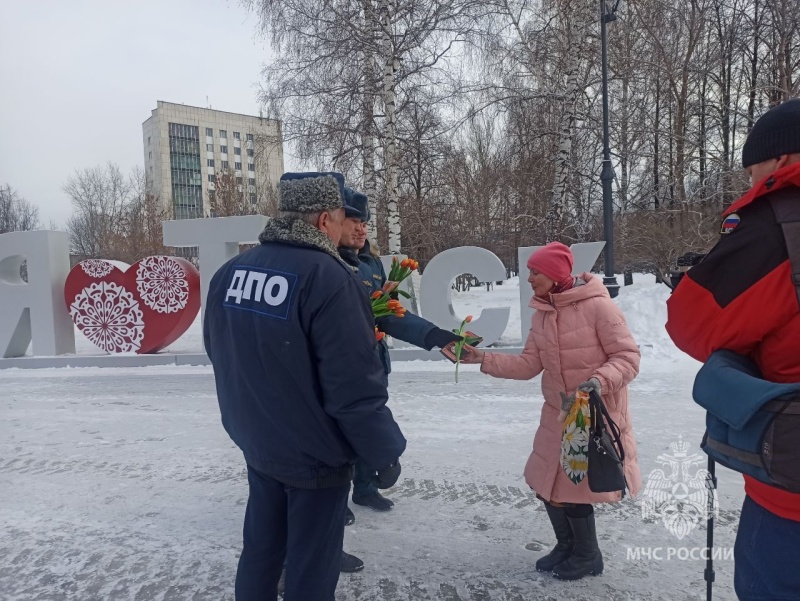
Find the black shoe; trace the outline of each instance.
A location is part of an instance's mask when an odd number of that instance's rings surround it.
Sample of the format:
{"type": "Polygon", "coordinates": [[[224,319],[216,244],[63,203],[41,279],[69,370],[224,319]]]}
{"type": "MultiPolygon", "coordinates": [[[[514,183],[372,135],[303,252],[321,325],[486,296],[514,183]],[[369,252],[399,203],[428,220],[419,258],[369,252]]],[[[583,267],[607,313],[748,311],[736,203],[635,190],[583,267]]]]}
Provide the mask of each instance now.
{"type": "Polygon", "coordinates": [[[355,573],[364,569],[364,563],[362,560],[355,556],[342,551],[341,555],[340,572],[345,573],[355,573]]]}
{"type": "Polygon", "coordinates": [[[376,492],[361,496],[357,496],[354,494],[352,498],[353,503],[371,508],[377,511],[385,512],[391,510],[395,504],[392,501],[384,497],[376,491],[376,492]]]}
{"type": "Polygon", "coordinates": [[[557,540],[557,544],[551,552],[537,560],[535,566],[538,572],[548,572],[552,571],[554,567],[568,559],[572,553],[573,548],[572,539],[572,531],[564,508],[554,506],[549,503],[545,503],[545,507],[557,540]]]}
{"type": "Polygon", "coordinates": [[[587,517],[579,518],[567,517],[573,536],[573,553],[569,558],[553,568],[553,575],[557,578],[563,580],[578,580],[587,575],[600,575],[604,571],[604,566],[596,535],[595,520],[594,512],[587,517]]]}
{"type": "Polygon", "coordinates": [[[347,526],[351,525],[356,522],[355,521],[355,516],[351,509],[348,507],[346,508],[345,525],[347,526]]]}

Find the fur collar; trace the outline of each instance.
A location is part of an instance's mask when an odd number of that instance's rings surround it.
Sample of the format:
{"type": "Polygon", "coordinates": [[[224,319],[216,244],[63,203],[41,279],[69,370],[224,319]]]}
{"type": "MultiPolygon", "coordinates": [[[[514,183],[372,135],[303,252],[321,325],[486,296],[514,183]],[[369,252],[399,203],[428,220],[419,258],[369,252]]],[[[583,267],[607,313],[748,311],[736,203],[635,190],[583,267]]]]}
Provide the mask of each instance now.
{"type": "Polygon", "coordinates": [[[259,236],[259,243],[278,242],[288,243],[316,249],[328,254],[345,264],[330,238],[324,233],[315,227],[299,219],[278,217],[271,219],[259,236]]]}

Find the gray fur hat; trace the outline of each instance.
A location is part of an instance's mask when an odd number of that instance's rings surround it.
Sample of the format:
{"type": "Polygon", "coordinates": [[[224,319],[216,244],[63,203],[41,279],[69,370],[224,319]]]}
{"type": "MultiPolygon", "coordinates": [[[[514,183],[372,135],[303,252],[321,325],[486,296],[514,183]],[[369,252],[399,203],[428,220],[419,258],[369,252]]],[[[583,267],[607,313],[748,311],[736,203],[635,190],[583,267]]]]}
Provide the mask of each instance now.
{"type": "Polygon", "coordinates": [[[342,174],[335,172],[313,172],[293,173],[287,172],[282,175],[279,182],[279,209],[285,211],[292,211],[306,213],[329,210],[345,207],[344,194],[344,178],[342,174]]]}

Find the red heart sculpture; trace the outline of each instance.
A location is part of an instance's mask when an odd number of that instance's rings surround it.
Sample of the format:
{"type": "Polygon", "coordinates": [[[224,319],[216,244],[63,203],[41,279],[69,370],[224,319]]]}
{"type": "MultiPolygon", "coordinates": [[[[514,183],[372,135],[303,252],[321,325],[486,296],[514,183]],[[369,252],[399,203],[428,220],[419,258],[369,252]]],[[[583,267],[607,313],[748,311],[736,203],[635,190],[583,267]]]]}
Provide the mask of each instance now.
{"type": "Polygon", "coordinates": [[[64,291],[66,304],[73,321],[80,331],[98,347],[110,353],[135,352],[139,354],[154,353],[166,347],[183,335],[195,319],[200,307],[200,276],[198,271],[188,260],[167,256],[149,256],[124,269],[118,267],[119,263],[98,259],[84,260],[71,269],[65,282],[64,291]]]}

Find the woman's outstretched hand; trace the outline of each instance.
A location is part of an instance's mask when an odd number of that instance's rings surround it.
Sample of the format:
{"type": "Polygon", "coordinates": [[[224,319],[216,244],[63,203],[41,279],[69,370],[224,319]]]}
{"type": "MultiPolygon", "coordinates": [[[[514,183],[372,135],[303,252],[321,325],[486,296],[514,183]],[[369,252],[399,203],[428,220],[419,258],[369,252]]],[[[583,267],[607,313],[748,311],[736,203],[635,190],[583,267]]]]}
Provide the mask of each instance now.
{"type": "Polygon", "coordinates": [[[485,351],[469,345],[465,344],[462,350],[460,361],[466,364],[482,364],[485,355],[485,351]]]}

